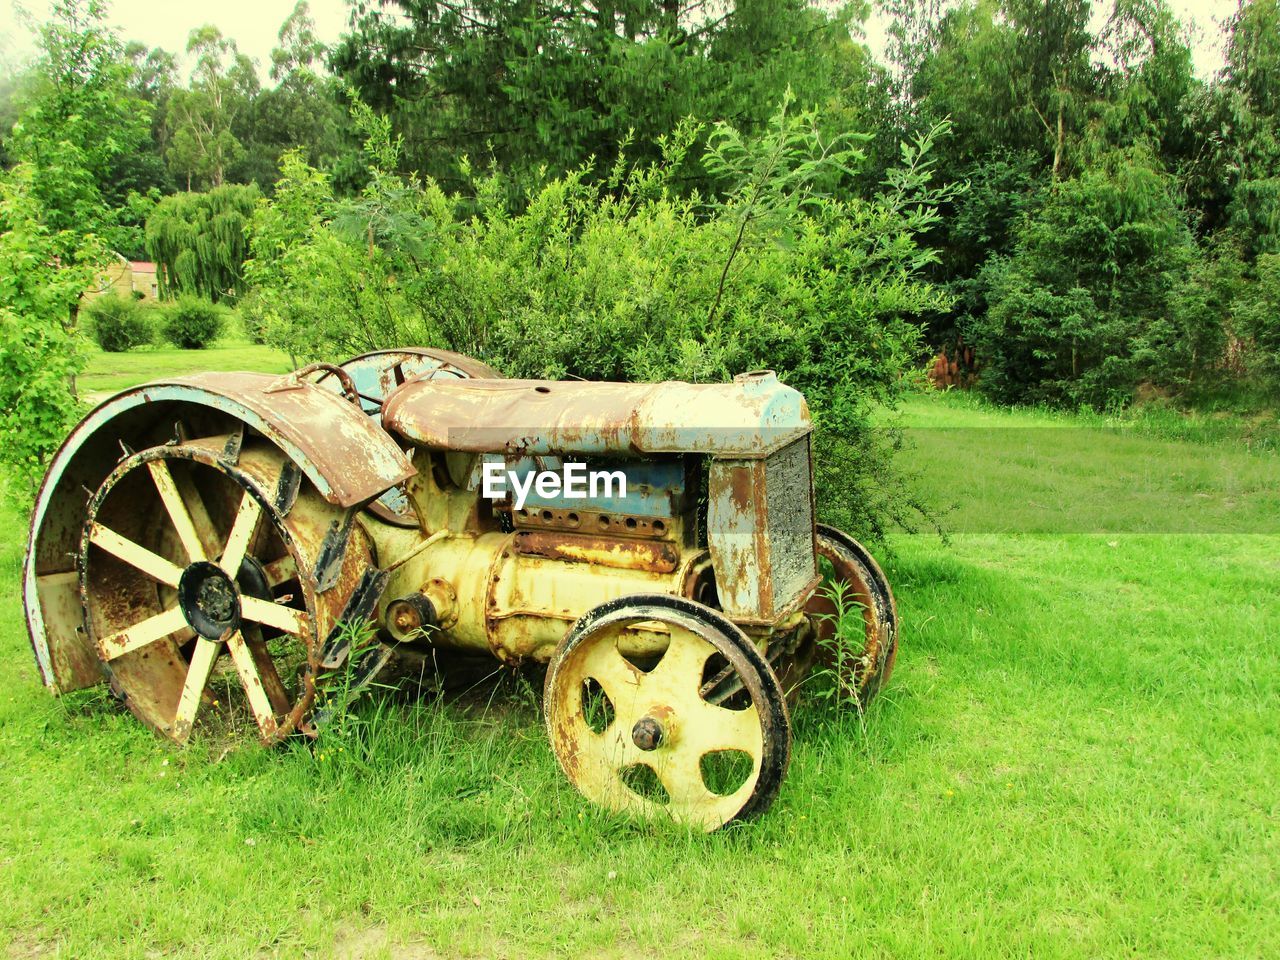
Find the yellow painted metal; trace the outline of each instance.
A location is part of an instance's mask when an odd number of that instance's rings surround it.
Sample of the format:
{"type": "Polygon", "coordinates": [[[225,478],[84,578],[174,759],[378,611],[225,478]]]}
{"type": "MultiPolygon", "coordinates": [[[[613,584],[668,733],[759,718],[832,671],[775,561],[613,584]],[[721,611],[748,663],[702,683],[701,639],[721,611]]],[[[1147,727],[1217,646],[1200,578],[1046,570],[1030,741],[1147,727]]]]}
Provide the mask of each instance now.
{"type": "Polygon", "coordinates": [[[712,704],[700,696],[704,666],[715,651],[713,644],[684,627],[668,624],[668,645],[651,671],[642,671],[622,654],[630,645],[629,630],[616,624],[586,639],[555,664],[556,677],[549,681],[545,709],[553,745],[567,777],[589,799],[609,809],[653,817],[666,817],[707,831],[717,829],[738,814],[756,790],[764,747],[762,718],[755,703],[740,711],[712,704]],[[714,793],[705,782],[702,766],[705,755],[731,751],[751,757],[751,770],[741,784],[727,796],[714,793]],[[602,731],[593,730],[584,699],[588,681],[599,682],[615,714],[602,731]],[[647,796],[627,783],[628,770],[648,766],[663,788],[647,796]],[[650,751],[640,748],[632,734],[640,721],[659,723],[662,741],[650,751]]]}
{"type": "MultiPolygon", "coordinates": [[[[569,560],[521,553],[517,546],[518,532],[499,532],[488,502],[480,499],[477,492],[453,481],[467,478],[466,464],[433,463],[431,455],[421,450],[418,475],[406,488],[421,522],[421,530],[399,529],[367,515],[360,522],[373,540],[378,558],[388,558],[395,568],[379,602],[377,619],[385,625],[388,607],[400,598],[419,593],[449,596],[450,621],[431,633],[430,641],[440,647],[490,653],[511,664],[530,659],[545,663],[570,625],[589,609],[609,599],[645,592],[680,594],[689,571],[702,554],[684,544],[685,538],[677,526],[668,545],[676,561],[658,570],[590,562],[595,554],[590,552],[580,560],[569,560]],[[433,542],[422,547],[424,535],[433,542]]],[[[602,543],[598,550],[607,561],[608,546],[602,543]]]]}

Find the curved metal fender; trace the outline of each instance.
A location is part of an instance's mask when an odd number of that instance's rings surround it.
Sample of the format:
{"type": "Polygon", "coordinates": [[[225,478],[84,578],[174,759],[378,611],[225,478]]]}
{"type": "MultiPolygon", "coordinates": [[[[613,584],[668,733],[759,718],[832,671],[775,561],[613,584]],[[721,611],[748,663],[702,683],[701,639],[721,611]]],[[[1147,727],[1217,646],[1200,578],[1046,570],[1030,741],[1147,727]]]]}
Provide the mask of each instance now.
{"type": "MultiPolygon", "coordinates": [[[[88,499],[122,457],[132,450],[167,442],[185,428],[195,436],[221,434],[237,422],[262,434],[282,449],[328,502],[347,509],[365,503],[417,472],[394,439],[360,409],[329,390],[298,378],[248,373],[214,373],[173,379],[129,389],[100,404],[75,427],[52,460],[33,510],[23,574],[23,599],[33,651],[44,683],[57,693],[94,685],[102,680],[97,660],[84,637],[75,561],[88,499]]],[[[238,448],[226,451],[230,460],[238,456],[238,448]]]]}

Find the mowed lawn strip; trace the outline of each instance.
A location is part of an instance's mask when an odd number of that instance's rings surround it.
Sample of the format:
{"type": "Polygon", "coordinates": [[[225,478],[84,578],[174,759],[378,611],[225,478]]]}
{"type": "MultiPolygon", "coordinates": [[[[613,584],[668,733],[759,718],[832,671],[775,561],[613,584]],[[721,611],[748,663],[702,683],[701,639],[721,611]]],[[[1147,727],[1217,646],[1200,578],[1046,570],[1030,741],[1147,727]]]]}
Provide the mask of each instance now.
{"type": "Polygon", "coordinates": [[[185,350],[166,345],[142,348],[122,353],[109,353],[95,349],[90,355],[88,366],[78,379],[78,387],[88,400],[97,402],[116,392],[135,385],[166,377],[181,376],[210,371],[240,371],[283,374],[292,369],[288,356],[276,349],[232,337],[219,339],[204,350],[185,350]]]}
{"type": "MultiPolygon", "coordinates": [[[[26,521],[7,510],[0,519],[0,767],[7,793],[0,811],[0,937],[14,956],[121,957],[625,957],[1078,956],[1265,957],[1280,955],[1280,666],[1280,537],[1273,534],[995,533],[895,537],[887,567],[904,623],[896,675],[866,717],[835,716],[811,704],[796,711],[793,765],[778,802],[761,822],[708,837],[610,817],[581,801],[559,774],[536,713],[536,679],[496,674],[462,699],[372,697],[352,725],[315,745],[266,750],[201,741],[183,752],[158,741],[100,691],[53,700],[38,685],[21,615],[18,583],[26,521]]],[[[961,425],[1040,428],[1040,415],[983,410],[945,398],[919,398],[907,406],[961,425]]],[[[1022,482],[989,457],[993,474],[967,494],[988,517],[1019,496],[1022,482]]],[[[1241,529],[1266,528],[1269,500],[1240,497],[1230,520],[1241,529]]],[[[1126,462],[1103,435],[1099,469],[1126,462]]],[[[917,470],[930,471],[929,451],[913,454],[917,470]]]]}

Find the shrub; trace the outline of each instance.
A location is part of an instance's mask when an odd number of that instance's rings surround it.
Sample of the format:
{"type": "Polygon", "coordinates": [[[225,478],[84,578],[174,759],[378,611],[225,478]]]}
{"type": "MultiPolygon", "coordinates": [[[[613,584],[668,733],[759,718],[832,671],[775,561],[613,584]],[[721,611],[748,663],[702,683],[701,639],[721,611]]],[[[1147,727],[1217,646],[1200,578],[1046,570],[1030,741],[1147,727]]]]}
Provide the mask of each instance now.
{"type": "Polygon", "coordinates": [[[106,265],[106,253],[92,237],[80,238],[69,252],[65,236],[50,231],[40,220],[44,208],[32,187],[32,170],[21,163],[12,171],[0,175],[0,462],[4,475],[0,492],[21,506],[29,505],[44,474],[46,464],[81,414],[74,392],[75,377],[85,365],[84,339],[72,321],[74,307],[84,290],[106,265]]]}
{"type": "Polygon", "coordinates": [[[239,317],[244,336],[254,344],[261,345],[267,343],[266,330],[268,318],[266,306],[260,293],[256,291],[250,291],[238,301],[235,311],[239,317]]]}
{"type": "Polygon", "coordinates": [[[169,342],[182,349],[203,349],[217,339],[224,325],[224,310],[210,302],[194,297],[182,297],[165,308],[164,335],[169,342]]]}
{"type": "Polygon", "coordinates": [[[1236,322],[1242,333],[1252,339],[1256,347],[1263,355],[1263,361],[1267,370],[1273,375],[1280,366],[1280,254],[1263,254],[1256,262],[1256,282],[1248,285],[1238,296],[1235,304],[1236,322]]]}
{"type": "Polygon", "coordinates": [[[1191,296],[1196,249],[1177,203],[1175,184],[1143,150],[1114,154],[1075,179],[1057,182],[1043,191],[1043,204],[1021,220],[1011,255],[992,257],[978,278],[988,306],[985,312],[967,319],[962,332],[983,363],[979,387],[998,401],[1082,405],[1104,409],[1124,406],[1133,399],[1138,384],[1147,382],[1181,391],[1214,366],[1224,347],[1220,320],[1208,300],[1191,296]]]}
{"type": "Polygon", "coordinates": [[[103,351],[115,353],[123,352],[151,342],[154,338],[154,332],[148,310],[135,299],[128,299],[112,294],[100,298],[91,303],[86,310],[94,337],[103,351]]]}
{"type": "Polygon", "coordinates": [[[437,345],[475,356],[511,376],[613,380],[724,380],[739,372],[768,367],[807,395],[818,429],[819,494],[826,519],[857,532],[877,534],[889,519],[908,520],[914,508],[892,476],[884,433],[874,422],[873,409],[896,398],[919,350],[916,317],[946,306],[945,297],[922,274],[934,257],[916,238],[935,224],[940,192],[929,185],[928,136],[903,150],[904,162],[874,198],[849,197],[841,179],[858,160],[856,149],[822,140],[814,116],[782,112],[758,139],[748,139],[723,126],[714,129],[702,161],[725,186],[722,200],[681,197],[674,181],[698,130],[686,124],[662,144],[663,162],[628,170],[619,163],[605,179],[584,168],[550,181],[531,194],[522,213],[507,209],[508,185],[498,174],[480,178],[473,195],[448,195],[435,184],[402,179],[379,162],[362,197],[338,201],[325,177],[295,154],[286,156],[274,196],[256,211],[246,276],[262,295],[267,341],[303,359],[340,360],[355,353],[408,344],[437,345]]]}

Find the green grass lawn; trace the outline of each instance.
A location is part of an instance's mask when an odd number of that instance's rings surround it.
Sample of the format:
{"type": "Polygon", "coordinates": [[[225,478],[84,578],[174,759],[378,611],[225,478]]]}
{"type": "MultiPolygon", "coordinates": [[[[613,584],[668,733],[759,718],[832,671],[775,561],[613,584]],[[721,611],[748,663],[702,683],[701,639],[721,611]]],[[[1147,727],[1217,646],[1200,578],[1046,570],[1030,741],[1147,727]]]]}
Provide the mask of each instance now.
{"type": "MultiPolygon", "coordinates": [[[[21,620],[18,584],[25,521],[8,511],[0,516],[0,783],[0,934],[15,957],[1004,957],[1280,957],[1280,537],[1276,533],[1276,458],[1232,446],[1188,444],[1042,414],[992,411],[963,399],[929,396],[908,403],[905,422],[921,443],[909,456],[935,502],[958,502],[952,538],[898,535],[886,565],[902,615],[901,650],[894,679],[864,719],[800,709],[791,769],[778,801],[762,821],[711,836],[615,819],[587,805],[557,772],[529,685],[506,676],[492,695],[459,702],[373,700],[361,711],[366,724],[309,748],[172,749],[99,693],[53,700],[39,686],[21,620]],[[1051,494],[1074,504],[1065,533],[1040,530],[1051,494]],[[1026,438],[1060,433],[1057,459],[1038,470],[1026,438]],[[1206,504],[1212,517],[1177,520],[1167,513],[1206,504]],[[1125,478],[1147,478],[1145,493],[1125,502],[1125,478]],[[1106,519],[1090,527],[1080,513],[1091,503],[1106,519]]],[[[209,351],[189,359],[193,369],[209,367],[209,351]]]]}
{"type": "Polygon", "coordinates": [[[284,353],[269,347],[253,344],[245,340],[228,337],[217,341],[204,350],[183,350],[168,345],[142,348],[123,353],[107,353],[95,348],[91,354],[87,369],[79,378],[79,386],[88,399],[97,400],[125,388],[165,376],[178,376],[207,371],[245,371],[271,373],[284,373],[292,369],[289,359],[284,353]]]}

